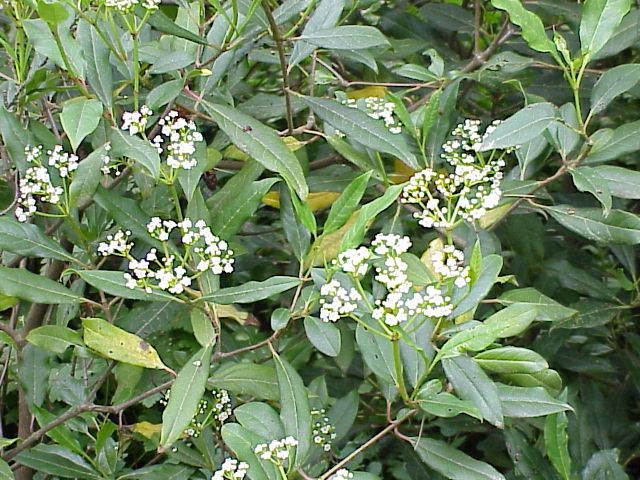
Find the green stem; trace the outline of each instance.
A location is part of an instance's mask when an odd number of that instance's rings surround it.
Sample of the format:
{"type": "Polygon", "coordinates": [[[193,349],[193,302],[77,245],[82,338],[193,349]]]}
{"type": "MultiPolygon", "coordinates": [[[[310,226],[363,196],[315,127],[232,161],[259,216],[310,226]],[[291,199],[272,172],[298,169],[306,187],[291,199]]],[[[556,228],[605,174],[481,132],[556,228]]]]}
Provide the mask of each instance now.
{"type": "Polygon", "coordinates": [[[287,475],[285,471],[283,466],[280,464],[278,465],[278,469],[281,479],[283,480],[287,480],[287,475]]]}
{"type": "Polygon", "coordinates": [[[138,110],[139,100],[139,41],[137,33],[132,33],[133,43],[133,85],[134,107],[135,110],[138,110]]]}
{"type": "Polygon", "coordinates": [[[183,217],[179,199],[175,185],[176,184],[171,184],[169,187],[170,190],[175,204],[176,212],[179,221],[183,221],[183,217]]]}
{"type": "Polygon", "coordinates": [[[396,379],[396,385],[402,398],[405,403],[408,403],[410,399],[407,393],[403,375],[403,371],[400,353],[399,342],[399,338],[393,338],[392,341],[393,356],[396,379]]]}

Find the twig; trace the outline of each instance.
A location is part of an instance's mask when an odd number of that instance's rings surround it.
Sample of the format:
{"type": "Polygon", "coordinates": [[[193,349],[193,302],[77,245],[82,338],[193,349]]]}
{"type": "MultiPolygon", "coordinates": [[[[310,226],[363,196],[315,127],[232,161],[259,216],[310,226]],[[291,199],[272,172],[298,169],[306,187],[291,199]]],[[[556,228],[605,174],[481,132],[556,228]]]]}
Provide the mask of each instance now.
{"type": "Polygon", "coordinates": [[[391,423],[381,431],[359,447],[333,467],[318,478],[318,480],[325,480],[367,449],[407,420],[416,414],[419,410],[412,410],[403,417],[391,423]]]}

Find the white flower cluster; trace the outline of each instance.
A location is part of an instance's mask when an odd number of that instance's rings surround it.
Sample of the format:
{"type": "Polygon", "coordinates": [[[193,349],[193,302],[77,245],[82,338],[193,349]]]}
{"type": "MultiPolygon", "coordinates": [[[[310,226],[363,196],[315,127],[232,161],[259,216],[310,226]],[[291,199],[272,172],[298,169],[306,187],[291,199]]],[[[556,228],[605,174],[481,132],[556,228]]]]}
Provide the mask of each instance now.
{"type": "Polygon", "coordinates": [[[122,13],[130,12],[134,9],[136,5],[140,4],[144,8],[148,10],[153,10],[157,9],[160,2],[160,0],[144,0],[140,3],[139,0],[105,0],[105,6],[108,7],[115,8],[122,13]]]}
{"type": "Polygon", "coordinates": [[[317,418],[318,420],[314,422],[312,433],[313,442],[321,447],[326,452],[331,450],[332,441],[336,438],[335,428],[329,423],[329,419],[326,415],[326,411],[323,409],[318,410],[312,410],[311,413],[313,418],[317,418]]]}
{"type": "Polygon", "coordinates": [[[266,460],[276,465],[282,465],[284,461],[288,459],[292,448],[298,445],[298,441],[294,438],[289,436],[281,440],[274,440],[267,444],[260,444],[255,447],[254,451],[261,459],[266,460]]]}
{"type": "MultiPolygon", "coordinates": [[[[19,192],[15,214],[19,222],[26,222],[28,218],[37,212],[36,201],[36,196],[43,202],[55,205],[60,203],[64,191],[62,187],[54,185],[50,173],[43,160],[43,146],[25,148],[25,161],[34,165],[27,168],[18,185],[19,192]]],[[[46,152],[48,157],[48,165],[56,170],[60,178],[70,178],[72,172],[78,168],[78,156],[71,154],[65,153],[62,146],[58,145],[46,152]]]]}
{"type": "Polygon", "coordinates": [[[483,155],[478,151],[483,139],[496,127],[497,122],[487,127],[484,136],[479,133],[480,122],[476,120],[466,120],[452,131],[453,138],[444,144],[442,157],[454,172],[437,172],[429,168],[415,174],[404,189],[401,199],[403,203],[418,204],[423,210],[413,214],[419,220],[419,224],[427,228],[453,228],[460,219],[474,221],[485,215],[488,210],[497,206],[502,194],[500,184],[503,177],[502,169],[506,165],[501,154],[495,158],[494,152],[486,162],[483,155]]]}
{"type": "Polygon", "coordinates": [[[171,111],[158,122],[162,127],[161,131],[162,135],[158,135],[151,142],[154,147],[156,147],[159,153],[163,152],[162,144],[166,140],[161,136],[164,135],[168,140],[166,148],[167,154],[167,164],[174,169],[190,169],[196,165],[198,161],[192,156],[195,152],[195,143],[203,141],[203,137],[196,129],[195,123],[180,117],[177,111],[171,111]]]}
{"type": "Polygon", "coordinates": [[[456,248],[452,245],[445,245],[442,250],[434,253],[431,257],[431,261],[435,272],[444,280],[453,278],[456,286],[462,288],[470,282],[469,273],[469,267],[464,265],[464,253],[456,248]]]}
{"type": "Polygon", "coordinates": [[[322,286],[320,292],[322,296],[330,297],[330,301],[324,298],[320,299],[321,308],[319,314],[321,319],[325,322],[336,322],[340,317],[350,315],[357,307],[357,301],[362,299],[361,295],[353,288],[347,289],[342,286],[338,280],[333,279],[328,283],[322,286]]]}
{"type": "MultiPolygon", "coordinates": [[[[384,286],[387,292],[386,297],[377,301],[372,313],[373,318],[391,327],[407,322],[419,315],[438,318],[448,316],[452,310],[451,299],[443,295],[437,286],[428,286],[420,291],[416,290],[407,277],[408,264],[400,257],[411,248],[410,238],[392,234],[378,234],[373,241],[370,250],[362,247],[345,251],[339,257],[335,264],[357,281],[367,270],[368,266],[367,262],[372,262],[375,267],[375,280],[384,286]]],[[[355,301],[360,299],[360,295],[355,288],[348,292],[335,279],[321,287],[321,294],[333,297],[331,302],[321,300],[320,318],[326,321],[334,321],[354,311],[356,307],[355,301]],[[357,295],[357,300],[352,299],[351,295],[357,295]]]]}
{"type": "Polygon", "coordinates": [[[215,402],[213,406],[212,414],[214,419],[217,423],[222,424],[229,419],[232,413],[231,399],[227,390],[223,389],[218,390],[214,389],[212,392],[215,402]]]}
{"type": "MultiPolygon", "coordinates": [[[[121,129],[128,131],[130,135],[135,135],[145,132],[146,126],[149,118],[153,113],[151,109],[145,105],[141,106],[139,111],[124,112],[122,116],[122,124],[121,129]]],[[[137,4],[137,0],[127,0],[132,3],[137,4]]]]}
{"type": "Polygon", "coordinates": [[[338,470],[335,474],[330,477],[329,480],[349,480],[354,478],[354,475],[346,469],[342,469],[338,470]]]}
{"type": "Polygon", "coordinates": [[[220,469],[215,472],[211,478],[211,480],[243,480],[250,466],[246,462],[238,462],[238,460],[231,458],[226,458],[222,464],[220,469]]]}
{"type": "Polygon", "coordinates": [[[379,97],[367,97],[360,99],[346,99],[341,102],[351,108],[359,108],[366,112],[371,118],[378,120],[383,120],[385,126],[391,133],[398,134],[401,132],[401,126],[394,116],[395,104],[379,97]]]}
{"type": "Polygon", "coordinates": [[[107,237],[107,242],[101,242],[98,247],[98,251],[102,256],[114,255],[123,256],[129,260],[128,268],[130,272],[124,273],[127,287],[133,289],[140,288],[150,293],[154,287],[175,294],[180,294],[191,285],[193,280],[203,272],[210,271],[215,274],[229,273],[233,272],[233,251],[228,248],[228,244],[212,233],[209,227],[202,221],[195,222],[195,227],[189,218],[185,218],[181,223],[153,217],[147,225],[147,230],[152,237],[163,242],[167,242],[173,230],[177,228],[182,232],[182,242],[185,247],[185,254],[176,262],[175,255],[166,255],[159,259],[156,248],[151,249],[143,259],[135,259],[129,254],[134,245],[128,242],[129,232],[119,231],[107,237]],[[195,267],[189,267],[190,259],[194,261],[195,267]],[[193,272],[190,276],[188,268],[193,272]]]}

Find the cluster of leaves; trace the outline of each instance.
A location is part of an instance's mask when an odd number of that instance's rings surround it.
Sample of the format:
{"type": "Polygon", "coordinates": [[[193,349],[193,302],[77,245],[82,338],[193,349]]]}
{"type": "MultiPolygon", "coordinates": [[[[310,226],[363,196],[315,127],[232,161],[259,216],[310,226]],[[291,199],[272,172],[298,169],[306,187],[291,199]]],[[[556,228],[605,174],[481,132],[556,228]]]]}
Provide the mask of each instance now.
{"type": "Polygon", "coordinates": [[[638,267],[640,175],[636,170],[640,123],[632,117],[640,97],[638,56],[640,11],[627,0],[446,1],[292,0],[174,0],[0,0],[1,11],[0,202],[0,479],[131,479],[144,478],[285,480],[402,479],[626,479],[639,473],[640,334],[633,320],[640,301],[638,267]]]}

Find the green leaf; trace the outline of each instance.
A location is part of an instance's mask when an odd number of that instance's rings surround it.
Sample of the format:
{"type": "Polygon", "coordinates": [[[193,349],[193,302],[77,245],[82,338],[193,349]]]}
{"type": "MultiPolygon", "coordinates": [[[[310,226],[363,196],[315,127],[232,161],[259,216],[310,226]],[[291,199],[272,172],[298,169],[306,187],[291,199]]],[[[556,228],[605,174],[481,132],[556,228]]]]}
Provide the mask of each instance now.
{"type": "Polygon", "coordinates": [[[390,384],[394,384],[395,372],[394,367],[392,347],[390,341],[375,334],[359,325],[356,329],[356,341],[366,365],[382,380],[390,384]]]}
{"type": "Polygon", "coordinates": [[[578,190],[591,193],[602,205],[604,210],[604,216],[610,211],[612,202],[610,189],[609,188],[609,182],[598,173],[594,168],[584,166],[576,169],[570,169],[569,171],[573,179],[574,184],[578,190]]]}
{"type": "Polygon", "coordinates": [[[84,331],[84,342],[87,347],[107,358],[132,365],[153,369],[161,369],[170,371],[160,359],[155,349],[141,338],[109,323],[103,319],[95,318],[83,318],[82,322],[84,331]]]}
{"type": "Polygon", "coordinates": [[[112,128],[109,136],[112,143],[111,155],[115,157],[120,156],[132,159],[147,170],[147,171],[156,181],[160,175],[160,158],[156,149],[147,142],[120,129],[112,128]]]}
{"type": "Polygon", "coordinates": [[[545,211],[549,212],[553,218],[566,228],[588,239],[606,244],[620,244],[635,245],[640,243],[640,217],[627,211],[612,209],[606,217],[599,208],[577,208],[567,205],[559,205],[552,207],[544,207],[545,211]]]}
{"type": "Polygon", "coordinates": [[[520,0],[491,0],[491,4],[496,8],[507,11],[512,22],[521,27],[521,34],[524,39],[531,48],[537,51],[542,52],[556,53],[556,48],[553,42],[547,38],[544,26],[540,18],[535,14],[524,8],[520,0]]]}
{"type": "Polygon", "coordinates": [[[597,53],[608,41],[622,21],[623,17],[629,12],[631,5],[631,0],[586,0],[583,7],[582,17],[580,25],[580,34],[581,50],[583,54],[591,57],[597,53]]]}
{"type": "Polygon", "coordinates": [[[369,26],[362,26],[348,25],[318,30],[311,32],[304,33],[298,38],[321,48],[353,50],[364,49],[378,46],[389,45],[389,43],[385,37],[377,28],[369,26]]]}
{"type": "Polygon", "coordinates": [[[307,391],[301,378],[295,369],[273,351],[279,388],[281,409],[280,416],[286,434],[294,437],[298,442],[295,455],[295,460],[291,462],[297,467],[303,463],[311,446],[311,416],[307,391]]]}
{"type": "Polygon", "coordinates": [[[78,206],[78,204],[87,202],[92,199],[98,187],[103,176],[101,168],[104,164],[103,159],[109,152],[107,148],[107,143],[94,151],[79,163],[78,167],[74,173],[73,178],[69,187],[69,202],[71,206],[78,206]]]}
{"type": "Polygon", "coordinates": [[[297,260],[301,263],[309,249],[311,235],[308,229],[300,222],[296,216],[291,199],[291,195],[288,189],[284,185],[280,185],[280,216],[286,239],[290,246],[297,260]]]}
{"type": "Polygon", "coordinates": [[[249,155],[266,168],[280,174],[301,199],[305,200],[308,194],[308,189],[302,168],[297,158],[280,138],[275,130],[271,129],[252,117],[243,113],[236,109],[223,105],[205,102],[201,103],[205,109],[214,119],[222,131],[228,136],[235,146],[249,155]]]}
{"type": "Polygon", "coordinates": [[[192,32],[177,25],[175,21],[171,20],[162,10],[156,9],[152,15],[147,20],[149,24],[159,31],[177,37],[202,45],[208,45],[207,40],[200,37],[192,32]]]}
{"type": "Polygon", "coordinates": [[[64,353],[70,345],[83,346],[83,342],[81,336],[75,331],[66,327],[54,325],[45,325],[31,330],[26,337],[26,341],[45,350],[60,354],[64,353]]]}
{"type": "Polygon", "coordinates": [[[22,350],[20,356],[20,367],[18,371],[18,379],[25,393],[27,402],[40,407],[44,402],[46,394],[49,389],[49,383],[48,381],[52,364],[52,357],[51,353],[27,343],[22,350]]]}
{"type": "Polygon", "coordinates": [[[18,463],[26,466],[40,472],[54,476],[76,479],[91,479],[100,480],[104,478],[88,463],[78,454],[74,453],[66,448],[56,445],[49,445],[41,444],[20,453],[13,459],[18,463]]]}
{"type": "Polygon", "coordinates": [[[502,267],[503,261],[501,256],[491,254],[483,259],[483,268],[477,280],[473,283],[469,292],[456,307],[450,317],[456,317],[465,313],[476,307],[481,300],[487,295],[497,280],[502,267]]]}
{"type": "Polygon", "coordinates": [[[227,197],[227,201],[223,203],[216,209],[212,226],[212,231],[223,238],[229,238],[235,234],[240,230],[243,223],[253,215],[262,201],[262,198],[279,179],[273,178],[269,178],[247,184],[237,191],[235,196],[231,197],[227,197]]]}
{"type": "Polygon", "coordinates": [[[549,415],[545,418],[544,435],[545,449],[547,456],[556,470],[561,476],[563,480],[570,480],[571,476],[571,458],[568,449],[568,437],[567,430],[568,422],[566,413],[561,412],[549,415]]]}
{"type": "Polygon", "coordinates": [[[540,450],[529,442],[527,436],[514,426],[505,429],[504,438],[508,453],[512,460],[516,471],[520,474],[518,477],[523,478],[539,480],[556,479],[557,478],[552,468],[544,458],[540,450]]]}
{"type": "Polygon", "coordinates": [[[24,20],[21,24],[28,38],[33,44],[33,48],[39,53],[50,59],[63,70],[67,70],[53,35],[44,20],[40,19],[32,19],[30,20],[24,20]]]}
{"type": "Polygon", "coordinates": [[[15,480],[15,477],[8,463],[3,460],[0,460],[0,480],[15,480]]]}
{"type": "Polygon", "coordinates": [[[532,373],[510,374],[502,374],[503,378],[514,384],[525,387],[542,387],[553,395],[557,395],[562,387],[562,380],[559,374],[554,370],[550,369],[546,369],[541,371],[532,373]]]}
{"type": "Polygon", "coordinates": [[[498,384],[497,387],[499,398],[505,416],[516,418],[522,418],[537,417],[556,413],[568,410],[573,410],[571,406],[564,402],[557,400],[550,396],[546,389],[539,387],[521,387],[498,384]]]}
{"type": "Polygon", "coordinates": [[[239,286],[220,289],[214,293],[203,296],[200,300],[221,304],[242,303],[250,303],[265,299],[277,294],[284,292],[298,286],[301,281],[297,277],[275,276],[267,280],[261,282],[251,281],[239,286]]]}
{"type": "Polygon", "coordinates": [[[190,315],[191,324],[195,338],[199,342],[201,346],[206,347],[214,345],[216,340],[216,337],[214,329],[210,319],[201,309],[193,308],[190,315]]]}
{"type": "Polygon", "coordinates": [[[345,133],[348,138],[356,141],[375,151],[383,152],[401,160],[413,169],[420,169],[419,162],[410,150],[403,137],[392,133],[381,122],[370,117],[365,113],[355,108],[351,108],[336,101],[326,98],[310,97],[302,96],[302,100],[318,116],[333,127],[345,133]]]}
{"type": "Polygon", "coordinates": [[[415,450],[422,461],[431,468],[452,480],[505,480],[505,477],[496,470],[491,465],[475,459],[442,441],[433,439],[415,437],[411,439],[414,446],[415,450]]]}
{"type": "MultiPolygon", "coordinates": [[[[306,24],[301,35],[306,35],[335,26],[340,18],[344,5],[344,0],[322,0],[318,5],[313,14],[306,24]]],[[[289,68],[291,68],[306,58],[315,50],[315,46],[300,40],[296,41],[291,55],[289,59],[289,68]]]]}
{"type": "Polygon", "coordinates": [[[355,178],[344,190],[332,205],[323,229],[324,234],[330,233],[343,226],[358,206],[363,196],[373,172],[371,170],[355,178]]]}
{"type": "Polygon", "coordinates": [[[102,103],[104,105],[111,109],[113,102],[112,98],[113,92],[113,78],[112,69],[109,60],[110,50],[104,42],[95,28],[86,21],[82,19],[78,20],[77,33],[78,42],[84,47],[83,52],[86,65],[86,75],[87,81],[102,103]]]}
{"type": "Polygon", "coordinates": [[[517,146],[525,143],[539,136],[551,125],[557,120],[557,109],[553,104],[546,102],[528,105],[507,119],[496,127],[482,142],[480,151],[486,151],[496,149],[502,149],[517,146]]]}
{"type": "MultiPolygon", "coordinates": [[[[82,454],[84,451],[77,438],[65,424],[59,425],[49,430],[46,435],[59,445],[72,451],[78,454],[82,454]]],[[[37,420],[38,424],[42,427],[56,420],[57,415],[37,406],[33,405],[32,407],[32,411],[37,420]]]]}
{"type": "Polygon", "coordinates": [[[548,368],[548,363],[541,355],[531,350],[520,347],[507,346],[493,349],[482,352],[474,356],[474,361],[481,367],[489,372],[501,374],[522,373],[534,373],[548,368]]]}
{"type": "Polygon", "coordinates": [[[434,379],[428,382],[418,393],[417,400],[420,408],[431,415],[446,418],[451,418],[463,413],[478,419],[482,420],[483,418],[478,408],[472,402],[459,399],[450,393],[446,392],[439,392],[442,388],[442,381],[434,379]]]}
{"type": "Polygon", "coordinates": [[[361,208],[354,223],[349,228],[342,239],[340,247],[340,252],[350,248],[354,248],[361,244],[365,233],[371,223],[377,215],[394,203],[402,191],[404,184],[391,186],[387,189],[382,196],[368,203],[361,208]]]}
{"type": "Polygon", "coordinates": [[[224,442],[234,453],[238,460],[246,462],[249,466],[250,476],[251,480],[269,480],[277,477],[273,464],[262,462],[256,455],[254,451],[256,444],[263,443],[268,440],[250,431],[236,423],[228,423],[222,426],[221,433],[224,442]]]}
{"type": "Polygon", "coordinates": [[[99,100],[82,97],[78,97],[67,101],[63,104],[60,116],[62,126],[68,137],[74,152],[85,137],[93,132],[97,127],[102,116],[103,108],[102,104],[99,100]]]}
{"type": "Polygon", "coordinates": [[[9,217],[0,217],[0,250],[11,252],[20,255],[28,257],[33,257],[50,258],[67,262],[76,262],[75,258],[57,243],[49,237],[35,224],[21,223],[9,217]]]}
{"type": "Polygon", "coordinates": [[[223,388],[235,394],[249,396],[264,400],[277,401],[279,397],[279,389],[275,370],[272,366],[253,363],[241,362],[243,363],[227,363],[213,373],[209,380],[209,386],[216,388],[223,388]]]}
{"type": "Polygon", "coordinates": [[[617,66],[606,71],[599,79],[594,86],[591,92],[591,108],[590,115],[594,115],[604,110],[611,101],[619,95],[633,88],[640,80],[640,64],[627,64],[617,66]]]}
{"type": "Polygon", "coordinates": [[[478,407],[484,419],[499,428],[503,428],[504,424],[503,417],[503,410],[500,397],[498,395],[498,389],[496,385],[473,360],[465,356],[458,356],[451,358],[443,358],[442,363],[447,377],[460,397],[471,402],[478,407]]]}
{"type": "Polygon", "coordinates": [[[566,307],[551,298],[544,295],[533,288],[532,287],[510,290],[502,294],[499,299],[502,303],[509,304],[515,303],[528,304],[535,306],[538,313],[537,320],[542,321],[558,321],[575,315],[579,312],[574,309],[566,307]]]}
{"type": "Polygon", "coordinates": [[[611,450],[604,450],[594,453],[583,470],[581,480],[629,480],[628,476],[619,462],[619,453],[617,449],[611,450]]]}
{"type": "Polygon", "coordinates": [[[136,300],[157,301],[175,300],[173,296],[161,290],[154,290],[150,293],[138,288],[132,289],[126,286],[126,281],[124,277],[124,272],[118,271],[92,270],[79,270],[76,273],[89,284],[98,289],[112,296],[136,300]]]}
{"type": "Polygon", "coordinates": [[[155,110],[167,104],[175,99],[179,95],[182,90],[184,83],[183,79],[178,79],[165,82],[152,89],[148,94],[146,100],[146,104],[150,109],[155,110]]]}
{"type": "Polygon", "coordinates": [[[338,399],[332,406],[327,413],[327,417],[329,418],[329,423],[335,427],[336,442],[345,437],[356,419],[359,405],[359,396],[357,390],[353,390],[343,397],[338,399]]]}
{"type": "Polygon", "coordinates": [[[278,414],[272,407],[265,403],[261,402],[248,402],[234,409],[234,416],[241,425],[248,430],[267,439],[280,439],[286,436],[283,425],[278,414]]]}
{"type": "Polygon", "coordinates": [[[51,304],[65,304],[78,302],[82,301],[82,297],[57,282],[43,276],[34,274],[26,270],[9,268],[0,266],[0,294],[18,298],[36,303],[51,304]]]}
{"type": "Polygon", "coordinates": [[[600,177],[605,179],[608,184],[608,187],[612,195],[620,198],[631,199],[640,199],[640,172],[616,166],[606,165],[592,168],[600,177]]]}
{"type": "Polygon", "coordinates": [[[192,419],[196,415],[200,401],[204,393],[209,373],[212,344],[201,349],[192,356],[181,369],[171,388],[167,405],[162,416],[162,426],[160,444],[163,450],[178,439],[189,425],[192,419]]]}
{"type": "Polygon", "coordinates": [[[357,150],[345,140],[335,135],[328,135],[326,139],[333,149],[343,157],[354,165],[364,171],[372,171],[374,178],[381,180],[383,175],[378,165],[374,164],[365,153],[357,150]]]}
{"type": "Polygon", "coordinates": [[[596,163],[619,158],[623,156],[640,150],[640,120],[635,122],[627,123],[615,129],[610,136],[603,134],[601,141],[596,139],[596,133],[591,137],[595,140],[595,144],[590,155],[586,158],[585,163],[588,164],[596,163]]]}
{"type": "Polygon", "coordinates": [[[273,331],[278,331],[286,327],[288,323],[291,318],[292,314],[290,309],[281,307],[274,310],[271,315],[270,324],[273,331]]]}
{"type": "Polygon", "coordinates": [[[62,22],[68,18],[68,13],[64,6],[60,3],[55,1],[38,0],[37,5],[38,16],[51,25],[55,25],[62,22]]]}
{"type": "Polygon", "coordinates": [[[341,343],[340,331],[335,325],[325,322],[316,317],[305,317],[304,322],[304,326],[307,337],[312,344],[321,352],[328,356],[335,357],[340,353],[341,343]]]}

